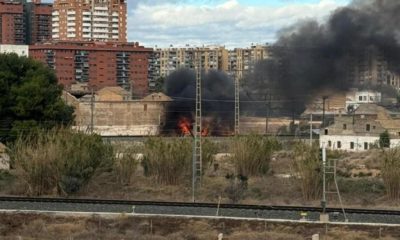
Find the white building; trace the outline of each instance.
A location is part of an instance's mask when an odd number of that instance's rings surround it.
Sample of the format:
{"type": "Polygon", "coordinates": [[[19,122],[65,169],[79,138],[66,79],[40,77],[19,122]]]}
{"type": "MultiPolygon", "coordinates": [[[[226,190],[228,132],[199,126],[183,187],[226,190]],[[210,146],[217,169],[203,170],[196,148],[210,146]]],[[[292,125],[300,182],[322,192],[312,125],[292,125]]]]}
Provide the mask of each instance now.
{"type": "Polygon", "coordinates": [[[27,45],[14,45],[4,44],[0,44],[0,53],[4,54],[9,53],[14,53],[18,55],[18,56],[22,56],[27,57],[29,56],[29,46],[27,45]]]}
{"type": "Polygon", "coordinates": [[[372,104],[361,104],[351,115],[346,115],[336,116],[333,124],[323,130],[320,135],[320,147],[324,146],[328,149],[334,150],[353,151],[364,151],[369,149],[373,146],[378,146],[381,133],[388,131],[391,139],[390,147],[400,147],[400,119],[398,119],[396,113],[392,113],[382,107],[372,104]]]}
{"type": "Polygon", "coordinates": [[[351,91],[346,94],[346,109],[356,109],[361,105],[359,104],[374,103],[380,103],[382,100],[382,94],[379,92],[369,90],[365,90],[359,91],[356,89],[352,89],[351,91]]]}

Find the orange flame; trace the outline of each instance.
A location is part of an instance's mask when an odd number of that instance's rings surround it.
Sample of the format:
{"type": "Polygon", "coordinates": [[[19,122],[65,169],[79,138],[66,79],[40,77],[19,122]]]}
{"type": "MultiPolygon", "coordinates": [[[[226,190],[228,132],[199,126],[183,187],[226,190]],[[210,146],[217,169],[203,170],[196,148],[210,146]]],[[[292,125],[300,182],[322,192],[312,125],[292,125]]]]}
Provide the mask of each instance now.
{"type": "Polygon", "coordinates": [[[184,117],[180,119],[178,123],[178,127],[180,128],[183,135],[189,135],[191,134],[190,130],[191,126],[190,120],[185,117],[184,117]]]}

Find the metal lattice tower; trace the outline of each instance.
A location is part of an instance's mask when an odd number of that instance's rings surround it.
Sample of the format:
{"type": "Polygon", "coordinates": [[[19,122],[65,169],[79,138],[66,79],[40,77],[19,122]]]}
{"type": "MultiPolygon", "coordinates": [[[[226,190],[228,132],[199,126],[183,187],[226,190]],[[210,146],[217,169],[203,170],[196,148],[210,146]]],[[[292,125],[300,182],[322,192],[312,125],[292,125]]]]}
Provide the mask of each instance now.
{"type": "Polygon", "coordinates": [[[235,135],[239,135],[240,133],[240,87],[238,75],[236,71],[235,72],[234,76],[235,94],[235,135]]]}
{"type": "Polygon", "coordinates": [[[327,159],[326,148],[327,147],[323,146],[322,151],[322,159],[323,181],[323,198],[321,203],[323,210],[324,215],[326,213],[327,201],[327,194],[330,194],[337,195],[342,211],[342,212],[345,222],[348,222],[348,219],[345,210],[343,206],[342,200],[339,189],[337,181],[337,169],[336,164],[337,160],[329,160],[327,159]],[[334,183],[334,190],[331,190],[330,184],[328,183],[327,179],[332,179],[334,183]]]}
{"type": "Polygon", "coordinates": [[[202,123],[201,125],[202,119],[202,104],[201,77],[202,65],[200,51],[197,51],[195,70],[196,74],[196,85],[195,122],[193,130],[194,139],[193,148],[193,165],[192,178],[193,176],[192,183],[192,194],[193,202],[195,201],[195,197],[196,187],[201,184],[202,170],[202,123]]]}

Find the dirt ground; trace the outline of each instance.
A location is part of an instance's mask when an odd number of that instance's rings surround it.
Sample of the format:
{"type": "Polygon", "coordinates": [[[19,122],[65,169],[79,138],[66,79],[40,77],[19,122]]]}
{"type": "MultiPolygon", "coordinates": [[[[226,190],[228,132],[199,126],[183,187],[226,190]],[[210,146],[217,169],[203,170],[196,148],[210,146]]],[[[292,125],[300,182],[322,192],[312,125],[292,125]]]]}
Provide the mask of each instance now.
{"type": "Polygon", "coordinates": [[[302,240],[311,239],[312,235],[320,234],[322,240],[367,240],[371,239],[391,240],[400,239],[400,230],[395,228],[352,227],[330,226],[326,229],[324,225],[294,224],[279,224],[256,221],[210,220],[199,219],[195,220],[172,218],[148,218],[130,217],[122,215],[113,219],[96,216],[88,217],[65,217],[45,215],[25,214],[0,214],[0,239],[5,240],[21,239],[26,240],[38,239],[43,240],[51,239],[62,240],[120,239],[151,240],[207,240],[218,239],[218,235],[222,234],[224,240],[259,240],[263,239],[274,240],[302,240]]]}
{"type": "MultiPolygon", "coordinates": [[[[379,150],[362,153],[351,154],[337,153],[332,153],[333,157],[341,157],[338,163],[339,185],[345,207],[358,207],[371,208],[394,209],[400,206],[400,202],[392,202],[387,199],[383,183],[380,178],[379,163],[379,150]]],[[[122,185],[118,182],[116,174],[112,171],[97,174],[82,190],[73,197],[81,197],[115,199],[171,201],[191,201],[192,197],[190,175],[177,186],[167,186],[158,184],[153,178],[143,176],[143,169],[139,167],[131,183],[122,185]]],[[[246,190],[241,193],[239,203],[246,204],[279,205],[300,205],[319,206],[320,200],[304,201],[298,179],[290,177],[292,173],[290,168],[291,158],[286,152],[278,152],[274,157],[271,163],[270,172],[267,176],[250,178],[246,190]]],[[[203,178],[202,186],[196,193],[196,202],[217,202],[221,196],[221,203],[231,203],[232,201],[227,192],[230,183],[225,176],[233,171],[233,164],[220,157],[216,162],[218,167],[210,166],[203,178]]],[[[24,195],[24,189],[19,181],[9,173],[1,172],[0,177],[0,195],[24,195]]],[[[339,207],[339,202],[337,196],[330,196],[327,203],[331,207],[339,207]]]]}

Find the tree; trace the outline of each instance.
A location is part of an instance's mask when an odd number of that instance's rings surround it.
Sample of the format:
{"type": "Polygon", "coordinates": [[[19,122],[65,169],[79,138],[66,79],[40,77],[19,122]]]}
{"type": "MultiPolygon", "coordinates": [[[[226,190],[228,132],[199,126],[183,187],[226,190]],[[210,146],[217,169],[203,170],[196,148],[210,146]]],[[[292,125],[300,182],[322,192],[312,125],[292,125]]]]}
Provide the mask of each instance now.
{"type": "Polygon", "coordinates": [[[155,85],[154,92],[165,92],[164,87],[165,77],[161,76],[162,77],[157,78],[155,82],[155,85]]]}
{"type": "Polygon", "coordinates": [[[73,120],[73,108],[65,104],[61,98],[62,90],[62,86],[58,85],[55,73],[50,69],[41,63],[29,58],[23,57],[19,57],[15,54],[0,54],[0,141],[15,139],[17,135],[29,133],[34,129],[49,129],[59,125],[69,125],[73,120]]]}
{"type": "Polygon", "coordinates": [[[390,136],[387,130],[386,131],[380,134],[379,145],[382,148],[390,148],[390,136]]]}

